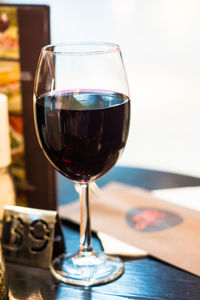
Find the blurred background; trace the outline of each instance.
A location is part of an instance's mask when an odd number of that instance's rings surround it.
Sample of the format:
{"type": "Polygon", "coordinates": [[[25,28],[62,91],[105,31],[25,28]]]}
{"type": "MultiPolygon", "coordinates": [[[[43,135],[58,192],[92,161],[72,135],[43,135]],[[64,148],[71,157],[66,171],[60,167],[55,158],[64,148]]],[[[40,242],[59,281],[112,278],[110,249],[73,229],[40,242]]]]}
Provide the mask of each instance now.
{"type": "MultiPolygon", "coordinates": [[[[51,24],[51,43],[74,41],[104,41],[118,43],[121,48],[127,72],[132,102],[132,116],[128,144],[117,165],[127,165],[175,172],[197,176],[200,176],[200,140],[199,136],[200,124],[200,2],[196,0],[95,0],[53,0],[51,1],[16,1],[22,4],[49,4],[51,8],[50,12],[51,24]]],[[[17,3],[12,1],[0,1],[2,3],[17,3]]]]}

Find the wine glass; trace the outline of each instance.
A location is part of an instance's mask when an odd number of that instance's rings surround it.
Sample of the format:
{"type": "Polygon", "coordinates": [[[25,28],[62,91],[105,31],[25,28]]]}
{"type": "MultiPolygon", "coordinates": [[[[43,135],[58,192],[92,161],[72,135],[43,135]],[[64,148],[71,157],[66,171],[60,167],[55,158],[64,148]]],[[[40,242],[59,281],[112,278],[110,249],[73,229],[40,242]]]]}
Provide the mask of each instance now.
{"type": "Polygon", "coordinates": [[[91,240],[89,188],[90,183],[101,177],[113,167],[117,161],[125,146],[128,134],[130,117],[130,105],[128,84],[120,49],[118,45],[110,43],[73,43],[67,44],[49,45],[42,48],[35,76],[34,91],[34,117],[37,136],[42,150],[55,169],[69,179],[79,184],[80,196],[80,249],[74,254],[64,254],[54,259],[51,266],[51,270],[54,276],[59,280],[66,283],[81,286],[92,286],[107,283],[117,278],[122,274],[124,269],[122,261],[117,257],[106,256],[103,252],[99,253],[93,250],[91,240]]]}

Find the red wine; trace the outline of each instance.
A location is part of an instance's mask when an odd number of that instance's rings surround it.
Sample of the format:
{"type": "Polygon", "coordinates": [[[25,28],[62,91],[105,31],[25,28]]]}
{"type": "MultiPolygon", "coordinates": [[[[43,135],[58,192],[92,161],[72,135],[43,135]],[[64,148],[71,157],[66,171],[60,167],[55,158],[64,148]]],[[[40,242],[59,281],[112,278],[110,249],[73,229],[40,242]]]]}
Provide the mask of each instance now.
{"type": "Polygon", "coordinates": [[[41,146],[50,161],[58,171],[70,179],[78,182],[85,181],[92,181],[102,176],[113,167],[125,146],[128,134],[130,115],[130,102],[127,96],[117,93],[106,91],[64,91],[46,94],[37,99],[35,106],[35,117],[37,132],[41,146]]]}

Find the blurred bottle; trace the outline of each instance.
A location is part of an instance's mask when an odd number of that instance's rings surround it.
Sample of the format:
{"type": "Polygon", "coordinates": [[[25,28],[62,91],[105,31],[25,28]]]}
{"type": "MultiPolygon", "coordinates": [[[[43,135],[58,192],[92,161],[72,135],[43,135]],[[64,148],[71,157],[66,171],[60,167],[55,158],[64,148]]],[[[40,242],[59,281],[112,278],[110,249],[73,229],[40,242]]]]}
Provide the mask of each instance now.
{"type": "Polygon", "coordinates": [[[9,167],[11,162],[10,138],[9,133],[8,109],[8,103],[7,98],[4,94],[0,94],[0,223],[1,223],[3,215],[4,207],[6,205],[15,205],[15,191],[14,184],[12,178],[9,167]]]}

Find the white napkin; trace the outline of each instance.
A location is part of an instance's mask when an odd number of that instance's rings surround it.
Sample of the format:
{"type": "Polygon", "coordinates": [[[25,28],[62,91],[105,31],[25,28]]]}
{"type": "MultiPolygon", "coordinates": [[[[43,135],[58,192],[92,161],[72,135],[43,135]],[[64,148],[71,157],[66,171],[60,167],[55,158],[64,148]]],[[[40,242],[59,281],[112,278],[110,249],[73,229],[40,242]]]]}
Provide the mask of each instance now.
{"type": "Polygon", "coordinates": [[[166,189],[156,190],[152,191],[153,195],[159,198],[172,203],[186,207],[187,207],[194,210],[200,211],[200,187],[198,186],[193,186],[195,187],[190,187],[176,188],[166,189]]]}
{"type": "Polygon", "coordinates": [[[147,255],[147,252],[145,251],[129,245],[125,243],[118,240],[118,239],[111,237],[111,236],[101,232],[96,233],[101,241],[105,253],[109,255],[113,255],[131,257],[142,257],[147,255]]]}

